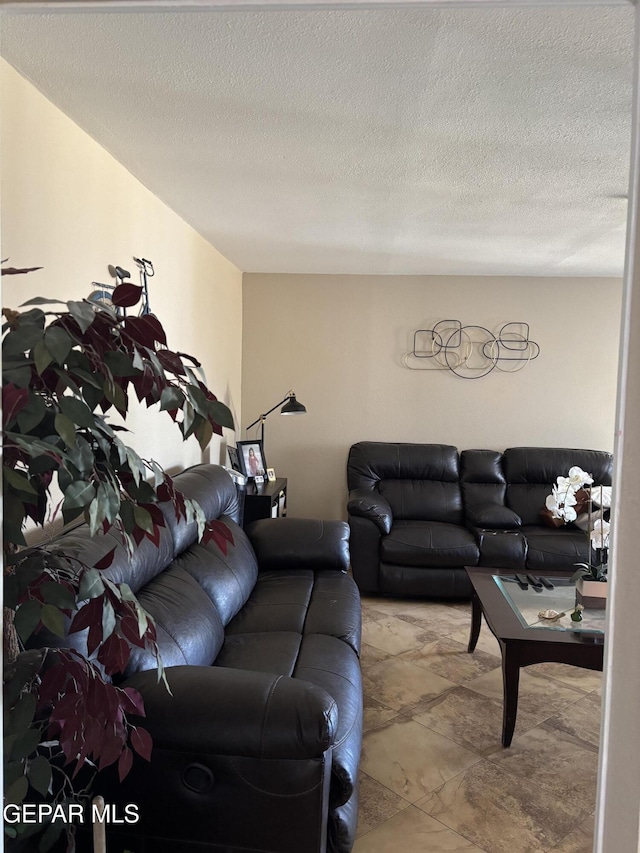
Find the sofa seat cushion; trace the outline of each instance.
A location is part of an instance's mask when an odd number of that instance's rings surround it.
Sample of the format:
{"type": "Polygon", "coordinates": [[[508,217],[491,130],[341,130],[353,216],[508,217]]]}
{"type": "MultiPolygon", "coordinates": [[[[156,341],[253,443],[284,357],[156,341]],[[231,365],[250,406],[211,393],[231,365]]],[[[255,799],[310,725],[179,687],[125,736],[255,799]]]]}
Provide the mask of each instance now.
{"type": "Polygon", "coordinates": [[[527,551],[526,564],[528,569],[539,570],[557,568],[573,568],[576,563],[585,562],[588,558],[588,543],[587,534],[580,530],[571,526],[561,529],[553,529],[541,526],[526,526],[521,529],[527,539],[527,551]]]}
{"type": "Polygon", "coordinates": [[[297,632],[271,631],[270,632],[235,634],[226,636],[223,646],[215,661],[215,666],[227,667],[288,676],[292,676],[299,654],[303,635],[297,632]]]}
{"type": "Polygon", "coordinates": [[[453,524],[423,521],[396,521],[393,526],[390,534],[381,541],[381,559],[384,563],[417,567],[439,567],[477,565],[479,553],[473,534],[465,528],[453,524]]]}
{"type": "Polygon", "coordinates": [[[361,626],[361,610],[358,590],[351,577],[337,570],[314,571],[303,569],[260,572],[255,587],[246,604],[226,628],[226,637],[273,632],[292,632],[302,635],[322,634],[335,637],[349,645],[358,655],[360,648],[361,626]]]}

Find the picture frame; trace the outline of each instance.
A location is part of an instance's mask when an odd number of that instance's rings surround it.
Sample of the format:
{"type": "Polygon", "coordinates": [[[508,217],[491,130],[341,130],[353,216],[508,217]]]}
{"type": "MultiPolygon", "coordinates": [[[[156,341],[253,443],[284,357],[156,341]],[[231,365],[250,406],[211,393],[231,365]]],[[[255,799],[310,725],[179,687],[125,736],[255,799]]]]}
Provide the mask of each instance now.
{"type": "Polygon", "coordinates": [[[269,482],[275,482],[276,478],[276,476],[275,469],[271,468],[267,468],[266,470],[267,478],[269,482]]]}
{"type": "Polygon", "coordinates": [[[237,442],[238,461],[240,466],[240,472],[250,479],[260,476],[264,478],[266,475],[266,461],[264,456],[263,441],[256,439],[252,440],[242,441],[237,442]]]}
{"type": "Polygon", "coordinates": [[[240,466],[239,460],[239,456],[237,448],[232,446],[227,446],[227,450],[231,467],[232,469],[241,473],[244,473],[240,466]]]}

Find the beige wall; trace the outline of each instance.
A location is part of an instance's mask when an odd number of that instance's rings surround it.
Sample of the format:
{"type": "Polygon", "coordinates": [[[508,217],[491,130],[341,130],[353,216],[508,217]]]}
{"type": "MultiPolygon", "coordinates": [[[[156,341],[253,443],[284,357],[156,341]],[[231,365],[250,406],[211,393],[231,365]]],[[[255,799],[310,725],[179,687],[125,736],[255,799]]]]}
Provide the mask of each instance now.
{"type": "Polygon", "coordinates": [[[622,286],[620,280],[463,277],[377,277],[244,274],[243,400],[244,426],[266,411],[292,387],[309,410],[306,416],[290,418],[271,415],[266,424],[266,462],[289,480],[290,514],[344,518],[346,493],[345,468],[349,445],[360,440],[450,443],[462,448],[495,448],[526,444],[613,449],[617,365],[622,286]],[[515,375],[495,372],[479,380],[462,380],[445,371],[414,371],[402,366],[402,355],[412,348],[414,331],[446,318],[456,318],[467,324],[479,324],[495,330],[508,321],[528,321],[532,338],[540,344],[541,356],[515,375]]]}
{"type": "MultiPolygon", "coordinates": [[[[25,276],[3,278],[3,305],[13,307],[36,295],[63,299],[88,297],[92,280],[113,283],[106,266],[119,264],[132,272],[132,280],[138,283],[138,272],[131,256],[151,258],[157,272],[149,283],[151,308],[165,326],[170,348],[192,354],[202,362],[211,390],[238,415],[240,408],[242,312],[242,273],[138,181],[107,152],[0,59],[0,94],[2,103],[1,148],[2,257],[9,256],[14,266],[43,266],[44,270],[25,276]]],[[[171,470],[200,462],[203,456],[194,437],[183,444],[179,433],[166,414],[152,415],[134,408],[128,422],[135,433],[127,440],[146,458],[153,458],[171,470]]],[[[224,448],[215,435],[210,448],[210,461],[219,462],[224,448]]]]}

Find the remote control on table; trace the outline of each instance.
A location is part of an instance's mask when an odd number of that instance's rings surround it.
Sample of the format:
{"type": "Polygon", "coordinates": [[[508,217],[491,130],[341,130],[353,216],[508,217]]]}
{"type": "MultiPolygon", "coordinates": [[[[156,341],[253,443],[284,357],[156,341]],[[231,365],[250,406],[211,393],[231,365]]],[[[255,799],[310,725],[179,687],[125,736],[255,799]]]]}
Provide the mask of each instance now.
{"type": "Polygon", "coordinates": [[[515,578],[521,589],[525,590],[528,589],[528,584],[527,580],[524,575],[520,574],[515,574],[515,578]]]}
{"type": "Polygon", "coordinates": [[[550,582],[547,578],[543,577],[538,578],[540,581],[546,589],[550,590],[554,589],[554,584],[550,582]]]}
{"type": "Polygon", "coordinates": [[[542,583],[531,574],[527,574],[526,577],[529,582],[536,591],[541,591],[543,587],[542,583]]]}

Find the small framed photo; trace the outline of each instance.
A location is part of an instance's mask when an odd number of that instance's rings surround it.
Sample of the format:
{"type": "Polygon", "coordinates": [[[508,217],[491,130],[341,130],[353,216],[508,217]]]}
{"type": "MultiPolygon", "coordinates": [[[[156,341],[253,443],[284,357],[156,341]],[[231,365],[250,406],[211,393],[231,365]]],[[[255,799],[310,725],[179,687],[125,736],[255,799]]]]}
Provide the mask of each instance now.
{"type": "Polygon", "coordinates": [[[263,445],[261,440],[252,440],[248,441],[237,441],[238,459],[241,473],[250,478],[254,478],[257,476],[264,477],[266,473],[266,463],[264,457],[263,445]]]}
{"type": "Polygon", "coordinates": [[[228,446],[227,449],[230,462],[231,468],[241,473],[243,473],[240,467],[238,451],[236,447],[228,446]]]}
{"type": "Polygon", "coordinates": [[[266,470],[267,476],[268,481],[273,482],[277,479],[276,478],[275,469],[271,468],[267,468],[266,470]]]}

